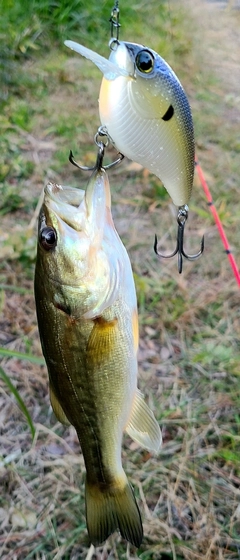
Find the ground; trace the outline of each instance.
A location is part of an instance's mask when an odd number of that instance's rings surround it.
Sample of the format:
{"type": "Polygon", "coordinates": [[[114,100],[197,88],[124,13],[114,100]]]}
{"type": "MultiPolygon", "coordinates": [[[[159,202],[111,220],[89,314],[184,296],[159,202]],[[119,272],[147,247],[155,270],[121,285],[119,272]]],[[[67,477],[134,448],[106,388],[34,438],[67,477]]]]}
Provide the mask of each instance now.
{"type": "MultiPolygon", "coordinates": [[[[21,396],[33,421],[35,433],[32,441],[30,426],[5,378],[0,381],[0,476],[2,491],[0,499],[0,555],[3,560],[64,560],[121,558],[149,560],[168,559],[237,560],[240,556],[240,447],[239,340],[240,330],[239,289],[196,174],[186,230],[186,245],[189,253],[198,250],[201,238],[205,235],[205,251],[200,260],[192,263],[184,261],[183,274],[178,274],[176,260],[157,260],[153,250],[154,233],[157,233],[162,249],[168,252],[174,248],[176,231],[175,210],[159,181],[127,160],[108,173],[112,190],[114,222],[130,254],[137,289],[140,329],[139,366],[139,385],[159,421],[163,434],[163,444],[159,457],[154,457],[138,448],[128,437],[124,437],[123,462],[127,474],[133,485],[144,519],[144,542],[138,552],[125,544],[116,534],[101,548],[89,547],[84,514],[84,464],[74,429],[62,427],[55,419],[49,403],[47,373],[42,356],[37,327],[33,290],[37,204],[43,185],[50,179],[61,183],[84,186],[88,178],[68,163],[69,149],[86,165],[93,163],[95,156],[92,139],[98,127],[97,100],[99,85],[98,71],[76,55],[55,49],[25,61],[21,72],[31,80],[28,89],[10,95],[0,118],[3,134],[0,157],[2,178],[0,236],[0,343],[1,367],[21,396]]],[[[154,49],[159,51],[175,69],[189,95],[195,125],[196,151],[237,262],[240,267],[239,208],[240,39],[238,2],[170,1],[165,4],[163,38],[154,19],[158,3],[149,8],[152,28],[142,30],[135,28],[135,35],[123,39],[150,42],[154,33],[154,49]]],[[[144,17],[146,8],[143,2],[137,12],[144,17]]],[[[116,157],[113,148],[108,155],[110,159],[116,157]]]]}

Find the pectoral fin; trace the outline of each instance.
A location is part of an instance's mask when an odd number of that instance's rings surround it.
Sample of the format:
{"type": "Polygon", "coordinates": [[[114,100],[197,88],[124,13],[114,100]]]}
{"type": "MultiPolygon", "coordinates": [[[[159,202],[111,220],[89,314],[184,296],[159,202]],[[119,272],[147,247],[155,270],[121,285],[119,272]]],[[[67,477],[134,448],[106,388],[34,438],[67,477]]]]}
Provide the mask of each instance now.
{"type": "Polygon", "coordinates": [[[119,330],[118,329],[118,320],[114,319],[109,321],[105,320],[101,317],[97,317],[94,321],[94,326],[90,335],[87,347],[87,361],[96,367],[100,367],[102,363],[108,362],[110,358],[116,351],[119,330]]]}
{"type": "Polygon", "coordinates": [[[130,418],[125,430],[132,439],[138,443],[141,447],[145,448],[150,451],[156,453],[158,452],[162,442],[162,437],[160,428],[155,418],[153,412],[149,408],[143,399],[143,396],[139,390],[137,390],[134,401],[132,409],[130,418]]]}
{"type": "Polygon", "coordinates": [[[57,419],[63,424],[68,426],[71,424],[70,423],[61,406],[55,394],[51,385],[51,383],[49,387],[50,400],[52,408],[57,419]]]}

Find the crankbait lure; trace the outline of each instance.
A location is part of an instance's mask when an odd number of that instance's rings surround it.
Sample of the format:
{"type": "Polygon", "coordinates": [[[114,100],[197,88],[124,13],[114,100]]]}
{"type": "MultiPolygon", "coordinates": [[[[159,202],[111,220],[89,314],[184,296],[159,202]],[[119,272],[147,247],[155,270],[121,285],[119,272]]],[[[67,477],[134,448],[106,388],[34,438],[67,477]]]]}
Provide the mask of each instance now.
{"type": "Polygon", "coordinates": [[[103,78],[99,98],[99,110],[101,123],[105,128],[111,140],[118,150],[130,159],[142,165],[160,178],[176,206],[187,205],[191,195],[194,171],[194,137],[191,111],[187,97],[176,75],[163,58],[151,49],[138,44],[120,41],[113,39],[110,44],[111,52],[109,60],[81,45],[72,41],[65,41],[65,45],[94,62],[103,73],[103,78]]]}

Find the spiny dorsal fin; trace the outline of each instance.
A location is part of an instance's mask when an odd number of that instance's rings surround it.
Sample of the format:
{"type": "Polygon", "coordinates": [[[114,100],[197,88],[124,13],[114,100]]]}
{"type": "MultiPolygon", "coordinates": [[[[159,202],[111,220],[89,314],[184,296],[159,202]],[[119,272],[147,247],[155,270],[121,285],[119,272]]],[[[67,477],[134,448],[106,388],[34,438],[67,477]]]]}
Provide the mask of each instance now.
{"type": "Polygon", "coordinates": [[[158,453],[159,450],[162,443],[162,437],[160,428],[155,418],[153,413],[143,399],[143,396],[139,390],[137,389],[130,417],[127,425],[125,430],[131,438],[135,441],[142,447],[154,453],[158,453]]]}

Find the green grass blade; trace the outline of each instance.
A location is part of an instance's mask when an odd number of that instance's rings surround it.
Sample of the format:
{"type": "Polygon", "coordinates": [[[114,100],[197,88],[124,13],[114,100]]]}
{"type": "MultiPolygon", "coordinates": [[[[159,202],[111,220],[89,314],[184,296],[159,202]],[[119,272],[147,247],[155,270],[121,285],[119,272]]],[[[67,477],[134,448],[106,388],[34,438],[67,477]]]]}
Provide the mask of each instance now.
{"type": "Polygon", "coordinates": [[[2,347],[0,347],[0,356],[6,356],[4,357],[14,358],[14,357],[19,359],[29,361],[32,363],[40,365],[44,365],[45,363],[44,359],[41,357],[35,356],[31,354],[28,354],[13,350],[6,349],[2,347]]]}
{"type": "Polygon", "coordinates": [[[28,411],[17,389],[15,388],[10,379],[0,365],[0,375],[10,391],[14,396],[18,404],[26,419],[30,429],[32,435],[32,439],[34,438],[35,432],[35,428],[33,424],[32,420],[28,411]]]}
{"type": "Polygon", "coordinates": [[[5,290],[12,291],[16,293],[18,293],[24,295],[28,295],[32,293],[32,290],[16,286],[12,285],[0,284],[0,289],[5,290]]]}

